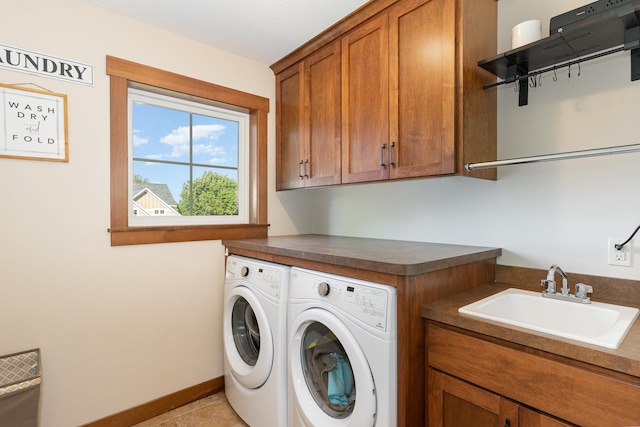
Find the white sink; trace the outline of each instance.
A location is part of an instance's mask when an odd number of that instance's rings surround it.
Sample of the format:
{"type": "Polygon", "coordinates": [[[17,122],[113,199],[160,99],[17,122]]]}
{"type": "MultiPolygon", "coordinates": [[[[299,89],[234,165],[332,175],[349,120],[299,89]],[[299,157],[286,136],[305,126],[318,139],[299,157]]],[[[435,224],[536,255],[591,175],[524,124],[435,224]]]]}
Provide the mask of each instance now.
{"type": "Polygon", "coordinates": [[[618,348],[623,339],[638,315],[639,310],[635,308],[596,302],[585,304],[542,297],[540,293],[511,288],[465,306],[458,309],[460,313],[547,333],[596,345],[614,349],[618,348]]]}

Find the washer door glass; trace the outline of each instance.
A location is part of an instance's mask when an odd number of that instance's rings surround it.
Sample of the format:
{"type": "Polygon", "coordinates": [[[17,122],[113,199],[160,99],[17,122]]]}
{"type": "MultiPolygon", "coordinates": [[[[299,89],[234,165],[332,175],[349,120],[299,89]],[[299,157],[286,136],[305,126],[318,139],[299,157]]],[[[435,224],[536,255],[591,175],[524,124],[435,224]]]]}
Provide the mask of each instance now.
{"type": "Polygon", "coordinates": [[[255,293],[244,286],[237,286],[226,296],[223,323],[225,355],[230,371],[239,382],[246,388],[257,388],[263,385],[269,377],[274,359],[274,347],[272,333],[266,313],[255,293]]]}
{"type": "Polygon", "coordinates": [[[303,332],[301,351],[302,370],[308,388],[317,405],[333,418],[344,418],[350,415],[355,405],[356,395],[356,388],[353,378],[353,369],[344,348],[334,333],[323,324],[318,322],[311,322],[303,332]]]}
{"type": "Polygon", "coordinates": [[[317,308],[313,308],[302,312],[293,322],[290,336],[291,374],[296,409],[299,417],[308,425],[323,425],[361,427],[374,426],[377,405],[375,387],[369,364],[356,339],[343,322],[330,312],[317,308]]]}
{"type": "Polygon", "coordinates": [[[241,358],[247,365],[254,366],[257,362],[260,351],[260,328],[254,310],[245,298],[239,296],[234,303],[231,316],[231,327],[236,348],[241,358]]]}

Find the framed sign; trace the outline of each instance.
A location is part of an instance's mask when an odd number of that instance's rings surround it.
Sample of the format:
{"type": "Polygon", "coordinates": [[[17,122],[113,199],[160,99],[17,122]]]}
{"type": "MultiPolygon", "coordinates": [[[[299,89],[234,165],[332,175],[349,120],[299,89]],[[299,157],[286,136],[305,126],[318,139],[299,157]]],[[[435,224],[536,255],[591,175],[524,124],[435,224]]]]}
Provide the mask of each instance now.
{"type": "Polygon", "coordinates": [[[0,84],[0,157],[37,160],[68,162],[67,119],[67,95],[50,92],[0,84]]]}

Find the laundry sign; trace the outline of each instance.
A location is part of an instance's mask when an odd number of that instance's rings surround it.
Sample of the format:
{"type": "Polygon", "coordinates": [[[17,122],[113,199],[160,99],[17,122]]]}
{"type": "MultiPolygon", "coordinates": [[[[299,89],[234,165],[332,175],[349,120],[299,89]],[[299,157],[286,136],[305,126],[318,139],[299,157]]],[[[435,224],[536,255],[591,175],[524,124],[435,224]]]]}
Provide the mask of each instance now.
{"type": "Polygon", "coordinates": [[[68,162],[67,119],[66,95],[8,85],[0,84],[0,157],[68,162]]]}
{"type": "Polygon", "coordinates": [[[94,85],[94,71],[93,66],[69,60],[51,56],[6,45],[0,44],[0,67],[26,73],[40,75],[72,82],[80,84],[90,85],[94,85]]]}

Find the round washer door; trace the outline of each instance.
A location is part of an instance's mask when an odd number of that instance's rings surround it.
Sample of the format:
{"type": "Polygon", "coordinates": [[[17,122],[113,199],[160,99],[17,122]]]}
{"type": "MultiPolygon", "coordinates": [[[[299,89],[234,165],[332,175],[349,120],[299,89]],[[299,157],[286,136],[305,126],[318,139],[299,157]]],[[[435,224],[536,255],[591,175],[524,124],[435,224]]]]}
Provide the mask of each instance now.
{"type": "Polygon", "coordinates": [[[368,362],[356,339],[343,322],[330,312],[319,308],[303,311],[293,322],[290,334],[290,370],[296,411],[306,424],[316,426],[368,427],[375,425],[376,401],[375,385],[368,362]],[[349,387],[350,376],[353,384],[349,387]]]}
{"type": "Polygon", "coordinates": [[[274,357],[274,347],[272,334],[268,319],[264,310],[255,294],[245,286],[238,286],[231,289],[225,303],[223,324],[224,338],[224,347],[230,370],[234,376],[244,387],[252,389],[261,387],[267,380],[270,374],[274,357]]]}

